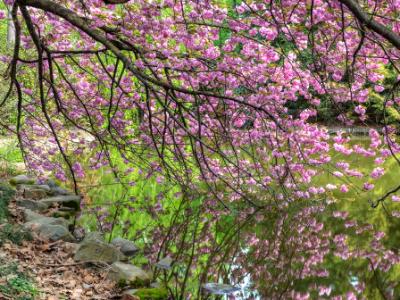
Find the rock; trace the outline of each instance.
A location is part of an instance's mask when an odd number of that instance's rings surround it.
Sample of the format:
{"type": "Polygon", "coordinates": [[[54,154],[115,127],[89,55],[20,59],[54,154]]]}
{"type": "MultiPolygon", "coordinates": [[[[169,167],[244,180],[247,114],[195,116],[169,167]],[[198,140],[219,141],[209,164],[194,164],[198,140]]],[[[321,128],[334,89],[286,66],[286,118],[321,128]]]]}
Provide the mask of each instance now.
{"type": "Polygon", "coordinates": [[[119,249],[112,245],[107,243],[103,240],[102,236],[97,233],[89,233],[81,243],[74,257],[75,261],[90,262],[97,262],[112,263],[126,258],[119,249]]]}
{"type": "Polygon", "coordinates": [[[9,181],[11,185],[26,184],[26,185],[35,184],[35,179],[32,178],[25,175],[19,175],[10,179],[10,181],[9,181]]]}
{"type": "Polygon", "coordinates": [[[36,226],[41,225],[60,225],[66,228],[67,229],[69,225],[68,221],[62,218],[59,218],[47,217],[34,212],[28,209],[24,209],[24,217],[26,222],[23,226],[31,226],[36,224],[36,226]]]}
{"type": "Polygon", "coordinates": [[[24,212],[25,220],[28,221],[23,225],[25,229],[30,230],[35,233],[39,236],[43,238],[47,239],[53,242],[58,240],[62,240],[72,242],[76,240],[68,230],[68,222],[64,219],[60,219],[43,216],[25,208],[24,212]]]}
{"type": "Polygon", "coordinates": [[[54,180],[50,179],[47,179],[43,182],[51,188],[58,187],[58,185],[54,180]]]}
{"type": "Polygon", "coordinates": [[[241,288],[226,284],[212,283],[207,283],[202,286],[203,288],[204,289],[210,293],[216,295],[220,295],[231,294],[240,290],[241,290],[241,288]]]}
{"type": "Polygon", "coordinates": [[[37,219],[43,218],[44,216],[40,214],[36,213],[29,209],[25,209],[23,212],[24,216],[24,220],[27,222],[30,222],[37,219]]]}
{"type": "Polygon", "coordinates": [[[39,200],[47,197],[47,191],[46,191],[42,189],[37,188],[34,188],[30,189],[24,189],[23,193],[23,197],[27,198],[28,199],[39,200]]]}
{"type": "Polygon", "coordinates": [[[63,195],[73,195],[73,193],[71,191],[64,189],[60,187],[53,187],[52,189],[51,187],[51,192],[54,196],[63,195]]]}
{"type": "Polygon", "coordinates": [[[139,250],[132,241],[119,237],[112,239],[111,244],[113,245],[120,249],[121,252],[126,256],[131,257],[138,253],[139,250]]]}
{"type": "Polygon", "coordinates": [[[48,193],[52,192],[51,191],[50,187],[48,185],[44,185],[36,184],[30,185],[22,184],[18,184],[16,187],[17,190],[22,191],[26,190],[27,189],[40,189],[46,191],[48,193]]]}
{"type": "MultiPolygon", "coordinates": [[[[164,288],[142,288],[138,289],[131,289],[127,290],[122,293],[123,296],[133,296],[138,298],[136,299],[163,300],[168,299],[168,291],[164,288]]],[[[129,299],[131,298],[126,298],[129,299]]]]}
{"type": "Polygon", "coordinates": [[[167,270],[171,269],[172,265],[173,262],[171,257],[168,256],[164,258],[159,261],[155,264],[156,267],[167,270]]]}
{"type": "Polygon", "coordinates": [[[26,229],[30,229],[41,237],[51,241],[52,242],[56,241],[61,240],[68,242],[73,242],[76,240],[75,239],[72,235],[68,230],[68,229],[61,225],[57,225],[43,224],[36,226],[38,224],[34,223],[27,223],[23,225],[26,229]]]}
{"type": "Polygon", "coordinates": [[[73,195],[73,193],[72,192],[62,188],[53,180],[49,179],[48,179],[44,182],[50,187],[51,191],[51,194],[55,196],[62,195],[73,195]]]}
{"type": "Polygon", "coordinates": [[[48,207],[49,206],[44,203],[41,203],[41,202],[28,199],[17,199],[16,201],[16,205],[20,207],[22,207],[35,211],[41,212],[47,209],[48,207]]]}
{"type": "Polygon", "coordinates": [[[68,220],[72,218],[75,214],[75,212],[74,211],[70,212],[72,211],[64,211],[60,210],[55,212],[52,214],[52,217],[57,218],[63,218],[68,220]]]}
{"type": "Polygon", "coordinates": [[[39,201],[50,205],[51,206],[56,205],[68,207],[73,208],[76,210],[80,210],[80,205],[81,197],[76,195],[69,195],[65,196],[57,196],[44,199],[43,199],[39,201]]]}
{"type": "Polygon", "coordinates": [[[76,210],[74,208],[70,207],[60,207],[59,210],[60,211],[74,213],[76,213],[76,210]]]}
{"type": "Polygon", "coordinates": [[[112,264],[108,275],[110,279],[115,281],[121,286],[127,286],[136,287],[145,286],[149,284],[152,278],[151,274],[145,271],[140,268],[133,265],[117,261],[112,264]]]}

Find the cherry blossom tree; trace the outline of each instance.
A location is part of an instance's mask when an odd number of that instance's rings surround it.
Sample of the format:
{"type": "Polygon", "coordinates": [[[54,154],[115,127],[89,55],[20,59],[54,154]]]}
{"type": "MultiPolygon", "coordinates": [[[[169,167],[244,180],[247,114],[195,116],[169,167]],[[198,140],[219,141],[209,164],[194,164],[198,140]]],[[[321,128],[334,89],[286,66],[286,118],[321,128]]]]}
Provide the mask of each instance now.
{"type": "MultiPolygon", "coordinates": [[[[217,224],[220,216],[235,212],[235,228],[265,224],[266,232],[244,235],[240,244],[233,247],[232,238],[240,229],[228,232],[221,242],[204,228],[196,239],[208,239],[204,251],[213,254],[203,266],[207,271],[230,256],[234,265],[243,266],[227,273],[235,283],[242,281],[248,271],[262,295],[269,298],[305,299],[318,296],[354,299],[363,293],[369,282],[358,273],[356,283],[345,285],[341,291],[329,282],[335,270],[327,268],[327,261],[345,261],[355,265],[362,260],[373,274],[391,270],[398,262],[397,250],[385,248],[383,233],[374,231],[368,223],[354,220],[344,212],[336,211],[332,191],[346,194],[349,189],[372,190],[375,182],[386,172],[381,163],[390,158],[399,162],[400,145],[396,141],[394,125],[386,121],[381,131],[370,129],[370,147],[353,144],[348,136],[340,133],[331,140],[328,130],[315,122],[321,101],[330,102],[337,111],[337,122],[345,125],[368,124],[367,104],[372,93],[383,98],[384,119],[388,110],[398,110],[400,106],[398,71],[400,42],[399,1],[307,0],[264,1],[260,0],[229,1],[167,0],[163,1],[125,0],[56,1],[46,0],[8,0],[15,29],[15,41],[12,56],[2,58],[8,64],[9,89],[0,103],[0,107],[16,96],[17,123],[13,127],[0,119],[0,124],[16,133],[28,167],[41,175],[50,171],[60,180],[71,180],[79,193],[79,180],[86,175],[79,156],[90,156],[90,167],[94,169],[109,166],[120,183],[137,167],[157,176],[161,182],[166,180],[178,183],[186,193],[202,193],[207,195],[201,207],[217,224]],[[373,157],[376,165],[370,175],[344,162],[330,163],[334,155],[373,157]],[[323,172],[330,172],[341,184],[318,185],[313,179],[323,172]],[[124,168],[116,164],[111,153],[115,149],[124,161],[124,168]],[[387,69],[396,75],[392,83],[384,79],[387,69]],[[341,231],[333,232],[328,224],[343,224],[341,231]],[[302,102],[301,108],[291,113],[287,107],[302,102]],[[363,238],[358,247],[359,238],[349,244],[349,234],[363,238]],[[352,183],[352,178],[362,178],[361,187],[352,183]]],[[[374,283],[381,297],[388,298],[399,296],[394,279],[374,283]]],[[[379,199],[371,199],[372,208],[381,205],[400,190],[400,185],[383,193],[379,199]]],[[[208,280],[206,271],[199,278],[204,282],[208,280]]],[[[176,294],[183,299],[185,288],[176,294]]],[[[181,233],[176,229],[175,236],[178,240],[181,233]]],[[[190,265],[196,260],[192,252],[190,265]]]]}

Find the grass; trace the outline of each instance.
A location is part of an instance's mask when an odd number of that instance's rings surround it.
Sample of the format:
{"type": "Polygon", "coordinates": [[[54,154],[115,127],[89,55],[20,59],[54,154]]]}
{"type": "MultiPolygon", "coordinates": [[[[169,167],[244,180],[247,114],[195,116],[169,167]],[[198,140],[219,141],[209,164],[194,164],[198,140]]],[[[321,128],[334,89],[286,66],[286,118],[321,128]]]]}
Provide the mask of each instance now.
{"type": "Polygon", "coordinates": [[[32,238],[31,234],[22,227],[20,225],[7,223],[5,224],[1,224],[0,227],[0,245],[1,247],[3,243],[8,241],[13,243],[14,244],[21,245],[23,241],[27,240],[31,240],[32,238]]]}
{"type": "Polygon", "coordinates": [[[35,287],[34,280],[18,268],[18,264],[14,262],[9,262],[4,259],[0,258],[0,299],[2,295],[8,299],[23,300],[33,300],[38,295],[38,291],[35,287]]]}

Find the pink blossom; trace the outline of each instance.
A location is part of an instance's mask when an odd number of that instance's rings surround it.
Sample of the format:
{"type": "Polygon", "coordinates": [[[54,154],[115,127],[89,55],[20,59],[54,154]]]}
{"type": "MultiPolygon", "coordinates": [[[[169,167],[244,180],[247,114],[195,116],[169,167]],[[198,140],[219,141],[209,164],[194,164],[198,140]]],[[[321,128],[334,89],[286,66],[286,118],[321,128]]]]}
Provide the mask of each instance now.
{"type": "Polygon", "coordinates": [[[400,196],[396,195],[393,195],[392,197],[392,201],[395,202],[400,202],[400,196]]]}
{"type": "Polygon", "coordinates": [[[260,27],[259,33],[268,40],[274,40],[276,38],[277,34],[276,30],[270,27],[262,27],[261,29],[260,27]]]}
{"type": "Polygon", "coordinates": [[[384,169],[380,167],[375,167],[377,168],[374,168],[370,175],[372,177],[370,178],[377,179],[384,175],[384,169]]]}
{"type": "Polygon", "coordinates": [[[357,114],[362,115],[363,115],[367,112],[366,111],[365,107],[364,107],[360,105],[358,105],[354,110],[357,114]]]}
{"type": "Polygon", "coordinates": [[[375,233],[374,237],[378,240],[382,239],[385,235],[385,233],[381,231],[379,231],[375,233]]]}
{"type": "Polygon", "coordinates": [[[366,182],[363,186],[364,190],[368,191],[373,189],[374,188],[374,184],[366,182]]]}
{"type": "Polygon", "coordinates": [[[393,211],[392,214],[392,216],[396,218],[400,218],[400,211],[393,211]]]}
{"type": "Polygon", "coordinates": [[[209,59],[215,59],[219,57],[220,56],[220,52],[218,48],[213,46],[212,47],[208,47],[205,52],[205,57],[209,59]]]}
{"type": "Polygon", "coordinates": [[[340,188],[340,191],[343,193],[347,193],[349,191],[348,187],[344,184],[342,184],[340,188]]]}

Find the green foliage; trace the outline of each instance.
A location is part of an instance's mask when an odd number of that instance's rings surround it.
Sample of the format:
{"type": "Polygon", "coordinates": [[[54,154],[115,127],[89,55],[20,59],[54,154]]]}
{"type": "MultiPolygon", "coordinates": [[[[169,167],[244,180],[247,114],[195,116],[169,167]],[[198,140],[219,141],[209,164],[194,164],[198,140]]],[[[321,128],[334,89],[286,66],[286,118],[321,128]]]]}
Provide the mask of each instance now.
{"type": "Polygon", "coordinates": [[[20,150],[17,146],[15,141],[7,139],[0,140],[0,177],[7,177],[17,175],[18,171],[18,164],[23,162],[22,154],[20,150]]]}
{"type": "MultiPolygon", "coordinates": [[[[8,21],[7,19],[4,19],[0,20],[0,53],[3,54],[7,52],[8,52],[7,45],[7,25],[8,21]]],[[[6,8],[2,0],[0,3],[0,10],[5,11],[6,11],[6,8]]]]}
{"type": "Polygon", "coordinates": [[[31,234],[18,224],[12,224],[6,223],[1,225],[0,226],[0,247],[4,242],[9,241],[20,246],[24,240],[31,240],[32,238],[31,234]]]}
{"type": "MultiPolygon", "coordinates": [[[[231,30],[228,28],[221,28],[219,31],[219,38],[215,43],[216,46],[223,46],[225,42],[225,41],[229,39],[231,35],[231,30]]],[[[227,22],[224,22],[224,26],[228,26],[227,22]]]]}
{"type": "MultiPolygon", "coordinates": [[[[141,174],[139,166],[136,171],[128,175],[125,175],[121,180],[126,184],[121,184],[115,180],[114,174],[109,172],[108,168],[103,168],[93,171],[88,170],[85,179],[89,186],[87,193],[91,201],[84,210],[89,211],[94,210],[94,214],[83,214],[78,223],[92,231],[97,230],[103,230],[108,240],[116,236],[120,236],[132,239],[137,239],[138,244],[143,244],[147,242],[150,237],[146,236],[146,232],[140,231],[144,228],[150,228],[158,223],[165,224],[168,222],[169,214],[174,208],[179,200],[175,195],[180,190],[178,186],[172,186],[166,183],[158,183],[156,177],[152,176],[149,177],[145,174],[141,174]],[[99,227],[98,219],[94,215],[106,215],[106,217],[101,224],[112,223],[113,225],[112,230],[99,227]],[[161,214],[156,217],[152,212],[152,208],[162,201],[164,206],[165,213],[161,214]]],[[[117,158],[117,152],[112,152],[116,166],[122,170],[126,167],[122,160],[117,158]]]]}
{"type": "Polygon", "coordinates": [[[284,34],[280,33],[275,39],[272,43],[273,46],[282,50],[284,54],[288,54],[289,52],[294,50],[296,47],[294,43],[286,38],[284,34]]]}
{"type": "Polygon", "coordinates": [[[32,279],[28,275],[21,271],[16,263],[9,263],[4,259],[0,259],[0,295],[6,296],[7,298],[19,300],[34,300],[38,294],[38,290],[36,288],[32,279]]]}
{"type": "MultiPolygon", "coordinates": [[[[14,97],[11,97],[5,104],[1,109],[0,112],[2,120],[2,123],[10,123],[16,120],[16,110],[14,104],[14,97]]],[[[0,55],[9,55],[13,49],[7,43],[7,34],[8,20],[3,18],[0,22],[0,55]]],[[[9,86],[9,81],[2,78],[0,81],[0,102],[2,102],[4,96],[8,90],[9,86]]],[[[1,76],[6,73],[8,65],[4,62],[0,62],[0,72],[1,76]]],[[[6,8],[3,2],[4,1],[0,1],[0,10],[6,11],[6,8]]],[[[0,134],[4,130],[1,126],[0,128],[0,134]]]]}
{"type": "Polygon", "coordinates": [[[142,300],[163,300],[168,299],[168,292],[166,289],[162,288],[141,288],[143,289],[139,289],[133,294],[138,297],[142,300]]]}
{"type": "Polygon", "coordinates": [[[14,196],[15,192],[12,188],[4,184],[0,183],[0,223],[6,219],[8,215],[8,206],[10,199],[14,196]]]}
{"type": "Polygon", "coordinates": [[[2,140],[0,146],[0,160],[2,160],[6,161],[10,163],[16,163],[23,162],[22,154],[15,141],[11,140],[2,140]]]}

